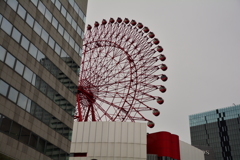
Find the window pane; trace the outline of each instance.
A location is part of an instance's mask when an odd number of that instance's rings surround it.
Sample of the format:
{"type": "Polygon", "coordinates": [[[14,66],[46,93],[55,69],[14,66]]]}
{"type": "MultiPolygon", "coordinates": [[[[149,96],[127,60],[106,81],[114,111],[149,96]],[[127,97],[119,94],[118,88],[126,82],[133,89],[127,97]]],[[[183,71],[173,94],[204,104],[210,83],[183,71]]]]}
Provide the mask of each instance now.
{"type": "Polygon", "coordinates": [[[19,31],[14,28],[13,27],[12,38],[14,39],[19,43],[20,42],[21,34],[19,31]]]}
{"type": "Polygon", "coordinates": [[[63,50],[62,49],[61,56],[62,57],[68,57],[65,51],[63,50]]]}
{"type": "Polygon", "coordinates": [[[36,104],[35,109],[34,116],[41,121],[42,119],[43,109],[37,105],[36,104]]]}
{"type": "Polygon", "coordinates": [[[8,52],[6,58],[5,63],[12,68],[14,67],[15,59],[15,57],[14,57],[9,53],[8,52]]]}
{"type": "Polygon", "coordinates": [[[38,1],[40,0],[31,0],[34,5],[37,6],[38,5],[38,1]]]}
{"type": "Polygon", "coordinates": [[[39,137],[38,145],[37,146],[37,150],[43,153],[45,148],[45,143],[47,142],[43,139],[39,137]]]}
{"type": "Polygon", "coordinates": [[[1,28],[9,35],[11,35],[12,27],[13,27],[11,23],[4,18],[3,17],[2,25],[1,23],[1,28]]]}
{"type": "Polygon", "coordinates": [[[74,8],[74,9],[78,14],[79,9],[78,5],[75,3],[74,8]]]}
{"type": "Polygon", "coordinates": [[[17,60],[15,68],[15,71],[21,75],[23,74],[24,66],[22,63],[17,60]]]}
{"type": "Polygon", "coordinates": [[[72,23],[72,27],[74,28],[75,31],[77,28],[77,24],[73,19],[72,23]]]}
{"type": "Polygon", "coordinates": [[[19,137],[19,141],[25,144],[28,144],[29,142],[30,135],[30,131],[27,129],[23,127],[22,128],[21,133],[19,137]]]}
{"type": "Polygon", "coordinates": [[[0,60],[3,61],[4,61],[6,53],[6,51],[1,45],[0,48],[0,60]]]}
{"type": "Polygon", "coordinates": [[[44,57],[45,58],[44,54],[41,53],[43,52],[38,51],[37,59],[39,62],[43,61],[44,57]]]}
{"type": "Polygon", "coordinates": [[[65,29],[64,35],[64,39],[68,42],[69,42],[69,35],[65,29]]]}
{"type": "Polygon", "coordinates": [[[66,17],[66,10],[62,5],[61,12],[64,17],[66,17]]]}
{"type": "Polygon", "coordinates": [[[32,80],[31,84],[34,86],[35,86],[36,80],[36,74],[33,74],[32,80]]]}
{"type": "Polygon", "coordinates": [[[52,14],[48,11],[50,10],[46,9],[45,16],[47,20],[51,23],[52,19],[52,14]]]}
{"type": "Polygon", "coordinates": [[[58,26],[58,21],[53,17],[52,22],[52,24],[57,30],[58,26]]]}
{"type": "Polygon", "coordinates": [[[73,8],[74,5],[74,0],[69,0],[69,2],[73,8]]]}
{"type": "Polygon", "coordinates": [[[68,12],[67,15],[67,20],[71,25],[72,18],[68,12]]]}
{"type": "Polygon", "coordinates": [[[16,139],[20,138],[19,137],[21,126],[15,122],[13,121],[10,132],[10,136],[16,139]]]}
{"type": "Polygon", "coordinates": [[[49,39],[48,43],[51,48],[54,49],[55,42],[50,36],[49,39]]]}
{"type": "Polygon", "coordinates": [[[60,47],[56,42],[55,48],[55,52],[59,55],[60,55],[61,48],[60,47]]]}
{"type": "Polygon", "coordinates": [[[40,12],[44,15],[45,13],[46,8],[41,1],[39,1],[38,8],[40,12]]]}
{"type": "Polygon", "coordinates": [[[0,81],[0,93],[4,96],[6,96],[9,88],[9,85],[3,81],[1,79],[0,81]]]}
{"type": "Polygon", "coordinates": [[[17,13],[18,13],[20,17],[23,17],[21,18],[25,20],[26,12],[26,11],[20,4],[18,7],[18,9],[17,13]]]}
{"type": "Polygon", "coordinates": [[[82,32],[82,31],[78,25],[77,30],[77,32],[80,36],[82,32]]]}
{"type": "Polygon", "coordinates": [[[23,76],[27,81],[31,83],[33,72],[29,69],[26,67],[25,68],[24,75],[23,76]]]}
{"type": "Polygon", "coordinates": [[[18,95],[18,91],[11,87],[10,86],[10,90],[8,96],[9,99],[16,103],[18,95]]]}
{"type": "Polygon", "coordinates": [[[6,134],[9,134],[10,128],[12,122],[9,118],[5,117],[2,117],[2,122],[0,127],[0,131],[6,134]]]}
{"type": "Polygon", "coordinates": [[[15,11],[16,11],[18,3],[16,0],[8,0],[8,2],[7,2],[10,7],[15,11]]]}
{"type": "Polygon", "coordinates": [[[28,98],[24,95],[21,93],[19,93],[19,95],[17,105],[24,109],[25,110],[27,103],[28,98]]]}
{"type": "Polygon", "coordinates": [[[2,15],[0,13],[0,25],[2,20],[2,15]]]}
{"type": "Polygon", "coordinates": [[[30,14],[27,14],[26,22],[27,22],[32,29],[34,21],[34,20],[30,14]]]}
{"type": "Polygon", "coordinates": [[[34,26],[34,30],[40,37],[41,33],[42,27],[35,21],[34,26]]]}
{"type": "Polygon", "coordinates": [[[31,147],[36,148],[37,143],[38,139],[38,136],[36,134],[32,133],[31,134],[30,140],[29,144],[31,147]]]}
{"type": "Polygon", "coordinates": [[[64,29],[63,28],[59,23],[58,30],[58,32],[63,36],[64,29]]]}
{"type": "Polygon", "coordinates": [[[43,113],[43,115],[42,122],[48,125],[51,118],[51,116],[48,112],[44,110],[43,113]]]}
{"type": "Polygon", "coordinates": [[[84,15],[82,11],[81,12],[81,8],[78,13],[78,15],[82,18],[80,19],[84,20],[84,15]]]}
{"type": "Polygon", "coordinates": [[[79,47],[75,42],[75,50],[78,54],[79,51],[79,47]]]}
{"type": "Polygon", "coordinates": [[[28,39],[26,39],[23,35],[22,38],[21,43],[22,47],[28,51],[29,45],[30,43],[28,39]]]}
{"type": "Polygon", "coordinates": [[[41,81],[40,88],[39,89],[42,93],[46,94],[46,93],[48,86],[44,81],[41,81]]]}
{"type": "Polygon", "coordinates": [[[60,3],[58,0],[56,0],[55,5],[58,9],[60,11],[61,4],[60,3]]]}
{"type": "Polygon", "coordinates": [[[70,37],[69,42],[70,45],[73,49],[74,47],[74,43],[75,43],[73,39],[70,37]]]}
{"type": "Polygon", "coordinates": [[[46,155],[50,157],[52,156],[52,152],[53,152],[54,145],[50,144],[52,143],[47,142],[45,152],[46,155]]]}
{"type": "Polygon", "coordinates": [[[26,110],[27,112],[31,113],[32,107],[32,102],[29,98],[28,100],[26,110]]]}
{"type": "Polygon", "coordinates": [[[47,43],[48,41],[49,34],[43,29],[42,30],[41,38],[47,43]]]}
{"type": "Polygon", "coordinates": [[[47,95],[52,101],[55,93],[55,90],[50,87],[49,86],[47,93],[47,95]]]}
{"type": "Polygon", "coordinates": [[[30,46],[29,53],[35,58],[36,58],[38,49],[32,44],[30,46]]]}

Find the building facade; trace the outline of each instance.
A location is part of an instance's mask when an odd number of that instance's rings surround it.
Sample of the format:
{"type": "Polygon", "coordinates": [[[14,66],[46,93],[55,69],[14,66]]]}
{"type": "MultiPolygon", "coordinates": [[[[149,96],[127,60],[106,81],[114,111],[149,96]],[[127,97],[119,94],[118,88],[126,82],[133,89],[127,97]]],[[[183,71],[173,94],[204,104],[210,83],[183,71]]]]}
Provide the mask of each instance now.
{"type": "Polygon", "coordinates": [[[0,0],[0,159],[39,159],[46,160],[51,159],[64,160],[69,158],[73,125],[73,117],[75,110],[76,100],[75,96],[77,89],[82,47],[83,40],[87,6],[87,0],[29,0],[25,1],[19,0],[0,0]]]}
{"type": "Polygon", "coordinates": [[[189,119],[190,123],[191,141],[192,145],[201,148],[211,147],[214,153],[208,152],[205,157],[209,159],[214,159],[214,157],[210,158],[208,155],[215,154],[215,159],[220,160],[231,160],[240,159],[240,105],[235,105],[230,107],[219,109],[207,112],[191,115],[190,115],[189,119]]]}

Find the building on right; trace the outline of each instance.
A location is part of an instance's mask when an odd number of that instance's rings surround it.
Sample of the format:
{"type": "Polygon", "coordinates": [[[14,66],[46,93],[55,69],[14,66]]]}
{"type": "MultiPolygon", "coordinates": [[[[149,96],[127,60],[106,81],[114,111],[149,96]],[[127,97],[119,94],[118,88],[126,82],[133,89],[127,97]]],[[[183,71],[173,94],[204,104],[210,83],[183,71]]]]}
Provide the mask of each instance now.
{"type": "Polygon", "coordinates": [[[240,158],[240,105],[233,105],[233,106],[225,108],[218,109],[189,116],[190,128],[191,140],[191,144],[201,149],[206,148],[205,155],[205,159],[208,160],[216,159],[217,160],[239,160],[240,158]]]}

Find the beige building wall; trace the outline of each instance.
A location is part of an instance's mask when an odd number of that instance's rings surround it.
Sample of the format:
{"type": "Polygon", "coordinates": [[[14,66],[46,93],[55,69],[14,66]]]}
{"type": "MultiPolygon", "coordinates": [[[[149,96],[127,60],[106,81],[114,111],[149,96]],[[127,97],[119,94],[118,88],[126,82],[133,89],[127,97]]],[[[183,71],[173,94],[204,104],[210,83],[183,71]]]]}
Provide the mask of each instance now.
{"type": "Polygon", "coordinates": [[[122,122],[74,122],[72,142],[71,147],[71,151],[72,155],[79,153],[86,153],[87,157],[71,157],[70,160],[90,160],[94,159],[101,160],[146,160],[147,156],[146,155],[146,124],[142,123],[122,122]]]}
{"type": "Polygon", "coordinates": [[[180,142],[180,154],[181,160],[202,160],[206,159],[204,157],[204,152],[201,150],[193,146],[192,146],[189,144],[182,141],[178,141],[180,142]]]}

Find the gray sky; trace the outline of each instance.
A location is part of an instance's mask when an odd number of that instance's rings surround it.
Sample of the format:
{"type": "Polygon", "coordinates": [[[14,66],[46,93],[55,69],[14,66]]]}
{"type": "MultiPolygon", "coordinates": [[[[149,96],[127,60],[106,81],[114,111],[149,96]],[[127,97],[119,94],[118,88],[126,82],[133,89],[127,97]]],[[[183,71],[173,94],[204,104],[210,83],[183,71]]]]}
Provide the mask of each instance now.
{"type": "MultiPolygon", "coordinates": [[[[180,139],[190,144],[190,136],[188,116],[193,114],[230,106],[234,103],[240,105],[240,8],[240,0],[89,0],[86,24],[93,25],[95,21],[101,22],[103,18],[108,21],[110,17],[116,19],[117,17],[134,19],[138,22],[142,22],[146,26],[156,35],[164,49],[164,53],[168,59],[165,62],[169,69],[164,73],[170,78],[167,82],[159,82],[167,87],[167,92],[159,95],[163,97],[166,102],[162,105],[158,105],[154,102],[149,103],[160,110],[161,115],[155,118],[151,113],[144,114],[149,119],[155,121],[155,127],[152,129],[147,129],[149,133],[160,131],[167,131],[179,135],[180,139]]],[[[158,92],[154,92],[153,95],[158,96],[158,92]]]]}

